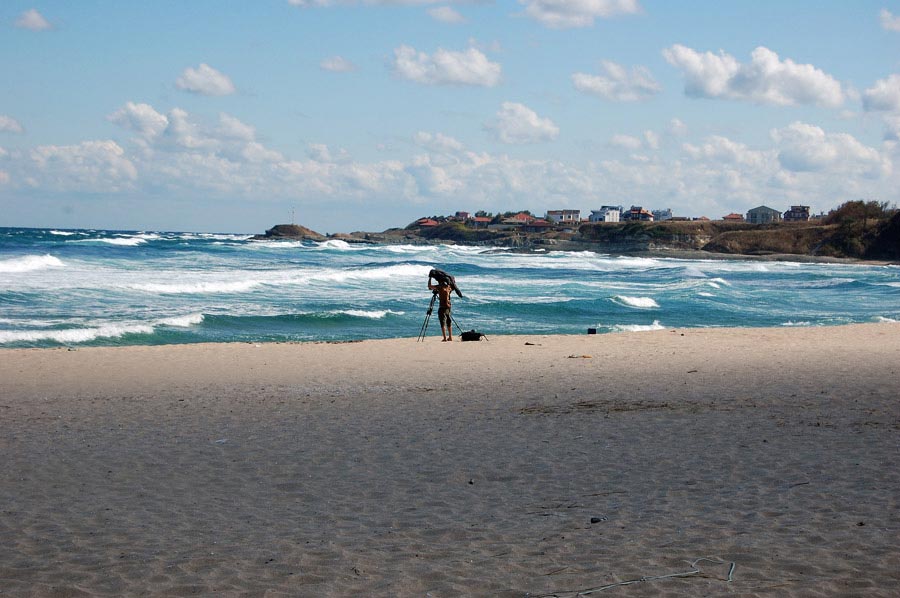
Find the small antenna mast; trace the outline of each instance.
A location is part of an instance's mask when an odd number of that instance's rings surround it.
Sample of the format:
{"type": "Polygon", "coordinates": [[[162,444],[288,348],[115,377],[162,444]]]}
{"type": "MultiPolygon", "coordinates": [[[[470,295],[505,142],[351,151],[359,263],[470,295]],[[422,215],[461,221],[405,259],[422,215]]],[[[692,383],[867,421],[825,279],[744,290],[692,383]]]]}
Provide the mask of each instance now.
{"type": "Polygon", "coordinates": [[[292,207],[291,212],[291,224],[294,225],[295,223],[295,209],[296,208],[292,207]]]}

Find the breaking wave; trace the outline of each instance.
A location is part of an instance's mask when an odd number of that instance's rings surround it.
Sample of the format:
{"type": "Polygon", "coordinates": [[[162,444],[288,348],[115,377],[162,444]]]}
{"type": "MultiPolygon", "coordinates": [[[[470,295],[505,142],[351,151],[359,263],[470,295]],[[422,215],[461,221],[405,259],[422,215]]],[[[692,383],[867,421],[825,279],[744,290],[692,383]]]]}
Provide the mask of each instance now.
{"type": "Polygon", "coordinates": [[[616,303],[630,307],[643,309],[658,308],[661,306],[652,298],[648,297],[637,297],[617,295],[611,299],[616,303]]]}
{"type": "Polygon", "coordinates": [[[5,260],[0,260],[0,273],[12,273],[27,272],[49,268],[64,267],[65,265],[61,260],[48,254],[44,255],[31,255],[5,260]]]}

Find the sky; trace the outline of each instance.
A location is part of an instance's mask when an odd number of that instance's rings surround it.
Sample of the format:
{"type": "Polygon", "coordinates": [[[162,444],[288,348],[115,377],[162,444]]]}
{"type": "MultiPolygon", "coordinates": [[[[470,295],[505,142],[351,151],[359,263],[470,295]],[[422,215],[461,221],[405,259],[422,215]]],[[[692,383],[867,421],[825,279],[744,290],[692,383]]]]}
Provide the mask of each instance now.
{"type": "Polygon", "coordinates": [[[606,204],[671,210],[679,216],[716,218],[762,205],[782,210],[800,203],[819,213],[856,199],[897,203],[900,195],[900,1],[768,0],[443,0],[156,0],[152,2],[3,0],[0,13],[0,226],[255,233],[291,220],[325,234],[405,226],[417,218],[456,212],[579,209],[584,216],[606,204]]]}

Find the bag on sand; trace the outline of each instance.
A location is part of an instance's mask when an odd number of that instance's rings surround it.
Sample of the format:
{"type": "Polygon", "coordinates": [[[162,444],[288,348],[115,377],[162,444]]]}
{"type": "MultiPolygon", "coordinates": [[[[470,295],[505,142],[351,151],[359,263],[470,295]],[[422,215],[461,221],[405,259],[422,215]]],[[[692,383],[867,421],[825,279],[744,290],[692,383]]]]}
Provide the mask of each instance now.
{"type": "Polygon", "coordinates": [[[482,333],[478,332],[477,333],[474,329],[466,332],[462,332],[460,336],[462,341],[479,341],[483,338],[486,340],[488,340],[486,335],[482,333]]]}

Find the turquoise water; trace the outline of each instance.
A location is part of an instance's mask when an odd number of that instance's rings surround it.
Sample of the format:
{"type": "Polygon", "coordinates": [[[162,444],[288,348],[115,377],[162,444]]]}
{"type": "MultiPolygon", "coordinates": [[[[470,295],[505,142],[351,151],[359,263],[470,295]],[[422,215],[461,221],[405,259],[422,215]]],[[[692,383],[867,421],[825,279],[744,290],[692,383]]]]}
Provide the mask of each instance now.
{"type": "MultiPolygon", "coordinates": [[[[435,266],[454,274],[465,298],[454,298],[453,312],[459,326],[491,335],[541,333],[585,334],[589,327],[604,332],[694,327],[816,326],[900,320],[900,266],[663,259],[613,256],[586,252],[515,253],[479,247],[438,246],[352,245],[339,241],[316,243],[250,241],[248,235],[0,228],[0,347],[32,347],[220,342],[301,341],[417,337],[432,296],[426,287],[428,271],[435,266]]],[[[428,326],[429,336],[440,335],[435,317],[428,326]]]]}

